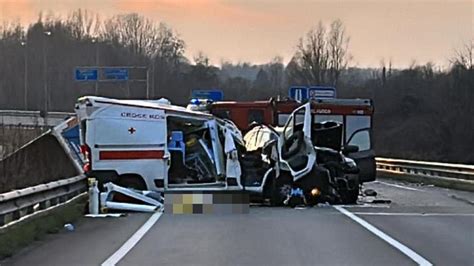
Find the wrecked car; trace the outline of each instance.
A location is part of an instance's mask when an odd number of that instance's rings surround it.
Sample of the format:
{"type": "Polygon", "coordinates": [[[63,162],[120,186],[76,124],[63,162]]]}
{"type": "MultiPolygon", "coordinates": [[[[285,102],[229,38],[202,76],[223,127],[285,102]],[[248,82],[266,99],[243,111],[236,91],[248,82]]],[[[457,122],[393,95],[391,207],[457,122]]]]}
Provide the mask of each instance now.
{"type": "Polygon", "coordinates": [[[347,146],[341,148],[343,128],[341,123],[335,121],[313,122],[309,103],[296,109],[289,117],[283,128],[273,128],[269,126],[262,125],[252,128],[244,137],[247,153],[243,155],[243,181],[246,190],[259,194],[270,199],[272,204],[277,205],[288,202],[292,194],[300,195],[306,204],[312,205],[320,202],[343,203],[356,203],[359,192],[359,169],[354,161],[344,154],[358,151],[356,146],[347,146]]]}

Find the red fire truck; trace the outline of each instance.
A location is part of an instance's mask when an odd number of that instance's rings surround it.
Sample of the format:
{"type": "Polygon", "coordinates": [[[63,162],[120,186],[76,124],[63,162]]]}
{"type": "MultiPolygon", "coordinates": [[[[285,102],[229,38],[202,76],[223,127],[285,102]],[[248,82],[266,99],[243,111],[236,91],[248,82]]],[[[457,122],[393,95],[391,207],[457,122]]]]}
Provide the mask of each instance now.
{"type": "MultiPolygon", "coordinates": [[[[330,99],[320,99],[312,100],[312,109],[313,123],[328,121],[335,121],[343,124],[344,130],[341,143],[341,149],[347,146],[358,146],[358,152],[351,152],[347,155],[354,159],[360,168],[360,182],[367,182],[374,181],[376,173],[375,164],[375,153],[373,149],[372,132],[372,125],[374,109],[372,100],[368,99],[341,99],[334,98],[330,99]]],[[[211,103],[210,112],[219,117],[232,120],[241,131],[245,132],[250,129],[252,124],[265,124],[275,126],[283,126],[289,115],[298,107],[303,104],[293,100],[281,101],[271,99],[267,101],[238,102],[228,101],[222,101],[211,103]]]]}

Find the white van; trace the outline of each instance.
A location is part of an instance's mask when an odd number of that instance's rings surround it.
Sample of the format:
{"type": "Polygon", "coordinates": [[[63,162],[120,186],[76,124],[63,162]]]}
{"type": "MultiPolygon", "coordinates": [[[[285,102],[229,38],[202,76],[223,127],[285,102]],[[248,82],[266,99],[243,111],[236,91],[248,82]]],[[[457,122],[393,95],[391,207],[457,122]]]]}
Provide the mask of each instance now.
{"type": "Polygon", "coordinates": [[[145,190],[163,191],[176,189],[181,190],[242,190],[240,175],[232,173],[225,165],[229,163],[227,158],[231,151],[243,146],[241,132],[230,122],[222,120],[206,113],[191,111],[181,107],[171,105],[165,101],[121,100],[90,96],[79,98],[75,108],[80,124],[80,132],[81,150],[87,160],[84,169],[88,176],[95,176],[101,183],[110,181],[122,186],[145,190]]]}

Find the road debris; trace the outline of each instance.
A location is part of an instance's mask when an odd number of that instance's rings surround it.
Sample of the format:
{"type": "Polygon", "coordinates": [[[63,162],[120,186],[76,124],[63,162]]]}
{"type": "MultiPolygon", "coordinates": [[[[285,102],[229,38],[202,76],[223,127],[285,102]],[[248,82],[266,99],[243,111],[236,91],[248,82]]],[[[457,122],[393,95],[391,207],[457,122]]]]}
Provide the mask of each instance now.
{"type": "Polygon", "coordinates": [[[69,232],[73,232],[75,229],[74,225],[69,223],[68,223],[64,225],[64,228],[69,232]]]}
{"type": "Polygon", "coordinates": [[[147,191],[136,191],[132,189],[122,187],[110,182],[103,185],[106,191],[100,194],[100,201],[101,209],[109,209],[130,211],[147,212],[153,212],[158,210],[163,207],[163,203],[158,200],[146,195],[151,195],[157,198],[157,195],[151,192],[147,191]],[[135,203],[117,202],[113,201],[115,194],[119,194],[127,197],[133,199],[134,202],[141,202],[139,203],[135,203]]]}
{"type": "Polygon", "coordinates": [[[126,213],[105,213],[103,214],[86,214],[85,217],[90,218],[116,218],[128,216],[127,215],[126,213]]]}

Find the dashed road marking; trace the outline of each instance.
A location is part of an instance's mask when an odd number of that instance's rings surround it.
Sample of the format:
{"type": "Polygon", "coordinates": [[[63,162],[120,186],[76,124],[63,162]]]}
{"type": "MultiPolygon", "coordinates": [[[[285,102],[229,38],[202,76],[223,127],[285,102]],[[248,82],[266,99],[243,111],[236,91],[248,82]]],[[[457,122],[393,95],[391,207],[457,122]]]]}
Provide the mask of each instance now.
{"type": "Polygon", "coordinates": [[[100,265],[105,266],[110,266],[115,265],[134,247],[149,230],[158,220],[161,216],[163,212],[156,212],[125,242],[122,246],[105,261],[100,265]]]}
{"type": "Polygon", "coordinates": [[[408,247],[399,242],[383,232],[377,228],[361,218],[355,215],[349,211],[339,206],[332,206],[337,210],[351,219],[380,238],[385,241],[392,246],[400,251],[418,264],[425,266],[432,265],[432,263],[427,260],[408,247]]]}
{"type": "Polygon", "coordinates": [[[411,187],[400,185],[389,183],[381,181],[375,181],[375,182],[389,186],[395,187],[408,190],[415,191],[422,191],[422,190],[411,187]]]}

